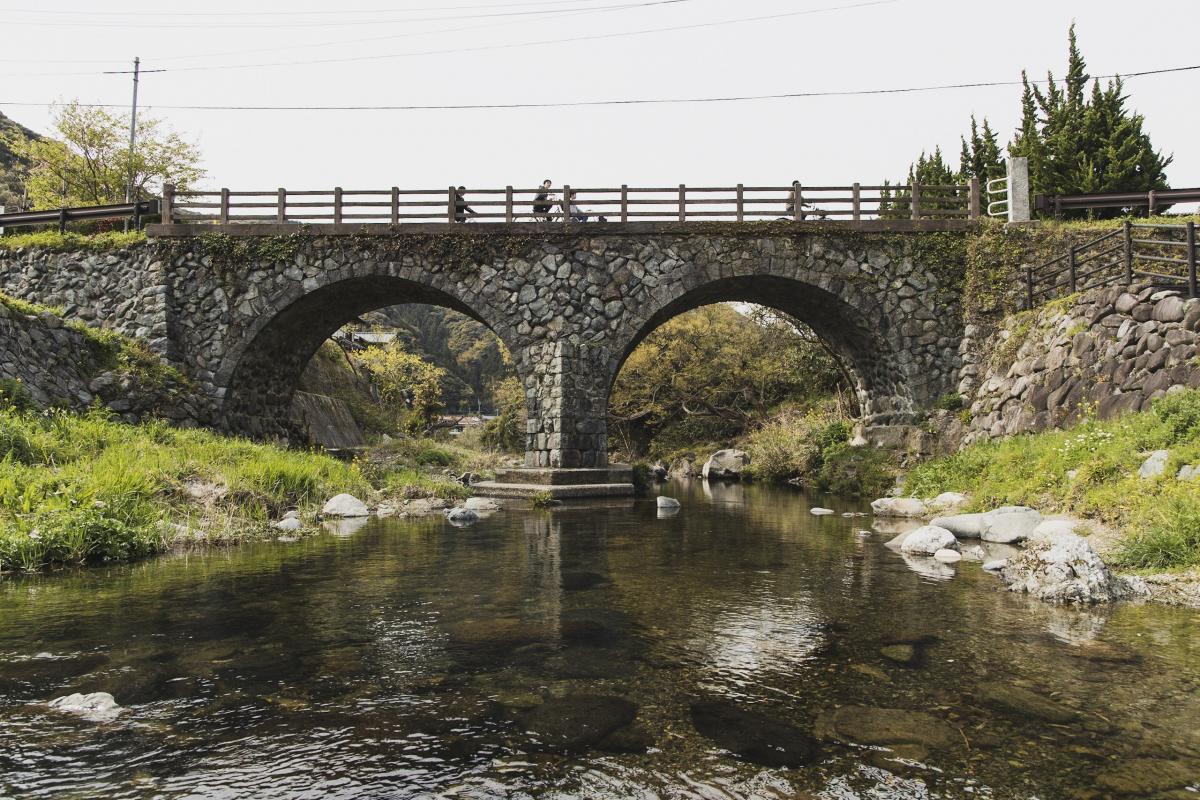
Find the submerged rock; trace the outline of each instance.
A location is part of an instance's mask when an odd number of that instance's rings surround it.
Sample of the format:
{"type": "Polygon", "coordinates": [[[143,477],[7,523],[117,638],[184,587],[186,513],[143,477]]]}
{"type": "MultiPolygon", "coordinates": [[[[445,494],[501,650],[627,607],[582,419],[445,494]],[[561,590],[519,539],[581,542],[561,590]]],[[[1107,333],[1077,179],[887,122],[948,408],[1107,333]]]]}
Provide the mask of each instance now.
{"type": "Polygon", "coordinates": [[[1143,580],[1136,578],[1124,578],[1113,575],[1106,565],[1086,540],[1073,534],[1061,534],[1049,539],[1032,540],[1024,551],[1008,559],[999,572],[1011,591],[1026,592],[1046,602],[1092,604],[1145,596],[1149,592],[1143,580]]]}
{"type": "Polygon", "coordinates": [[[918,518],[928,516],[928,509],[922,500],[915,498],[898,498],[889,497],[877,499],[870,504],[874,515],[882,517],[918,518]]]}
{"type": "Polygon", "coordinates": [[[900,709],[859,706],[846,706],[824,714],[818,720],[815,727],[817,735],[828,739],[855,744],[877,746],[917,745],[934,750],[947,750],[961,741],[955,729],[947,723],[927,713],[900,709]]]}
{"type": "Polygon", "coordinates": [[[62,712],[72,714],[91,722],[106,723],[115,721],[125,709],[118,705],[111,694],[104,692],[97,692],[86,694],[76,693],[56,698],[48,703],[49,707],[62,712]]]}
{"type": "Polygon", "coordinates": [[[344,493],[331,498],[323,507],[321,513],[325,516],[330,517],[353,518],[369,516],[370,512],[365,503],[352,495],[344,493]]]}
{"type": "Polygon", "coordinates": [[[740,479],[743,470],[750,462],[750,455],[744,451],[733,449],[724,449],[716,452],[704,464],[701,471],[702,477],[709,480],[718,479],[740,479]]]}
{"type": "Polygon", "coordinates": [[[544,748],[554,751],[580,752],[598,744],[615,732],[633,722],[637,713],[637,705],[623,697],[600,695],[578,694],[549,700],[521,715],[520,720],[526,731],[544,748]]]}
{"type": "Polygon", "coordinates": [[[1128,795],[1145,796],[1149,794],[1183,788],[1195,783],[1197,779],[1195,767],[1190,767],[1182,762],[1156,758],[1133,758],[1122,761],[1096,775],[1096,783],[1101,788],[1118,795],[1128,795]]]}
{"type": "Polygon", "coordinates": [[[984,542],[1013,543],[1027,540],[1042,520],[1042,515],[1034,509],[1022,506],[1003,506],[982,515],[980,519],[980,537],[984,542]]]}
{"type": "Polygon", "coordinates": [[[726,700],[699,701],[691,706],[692,721],[699,732],[722,748],[747,761],[770,767],[796,767],[813,762],[820,751],[815,739],[801,728],[761,712],[745,709],[726,700]]]}
{"type": "Polygon", "coordinates": [[[1077,712],[1051,699],[1038,694],[1030,690],[1004,683],[990,683],[980,685],[975,692],[975,698],[983,704],[1001,711],[1009,712],[1019,717],[1030,717],[1059,724],[1071,722],[1078,716],[1077,712]]]}
{"type": "Polygon", "coordinates": [[[918,660],[919,656],[917,648],[914,644],[906,643],[898,643],[884,646],[880,648],[880,655],[891,662],[907,666],[911,666],[918,660]]]}
{"type": "Polygon", "coordinates": [[[585,590],[609,582],[605,576],[598,573],[587,571],[568,571],[562,573],[561,580],[562,588],[566,591],[574,591],[585,590]]]}
{"type": "Polygon", "coordinates": [[[959,550],[959,546],[956,539],[952,533],[944,528],[930,525],[919,528],[907,535],[900,546],[901,552],[910,555],[922,555],[931,556],[941,549],[959,550]]]}

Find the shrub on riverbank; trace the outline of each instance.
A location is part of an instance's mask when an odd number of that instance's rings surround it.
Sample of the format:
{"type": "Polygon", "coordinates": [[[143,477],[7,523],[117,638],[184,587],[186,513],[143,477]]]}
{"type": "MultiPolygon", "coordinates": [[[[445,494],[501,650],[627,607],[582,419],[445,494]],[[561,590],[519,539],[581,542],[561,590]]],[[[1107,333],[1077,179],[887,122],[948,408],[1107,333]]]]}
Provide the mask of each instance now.
{"type": "Polygon", "coordinates": [[[29,412],[10,407],[0,413],[0,531],[0,571],[136,558],[165,549],[173,533],[168,524],[178,519],[200,518],[192,527],[211,530],[214,536],[229,537],[233,525],[246,536],[286,508],[312,506],[339,492],[365,492],[371,488],[358,468],[323,455],[281,449],[202,431],[174,429],[159,421],[131,427],[114,421],[106,413],[29,412]]]}
{"type": "Polygon", "coordinates": [[[1089,417],[1074,428],[973,445],[954,455],[921,464],[906,477],[905,488],[912,496],[929,497],[944,491],[968,491],[977,510],[1007,504],[1022,504],[1053,512],[1067,512],[1117,525],[1128,531],[1111,560],[1128,568],[1155,569],[1200,564],[1200,479],[1180,480],[1175,477],[1181,466],[1200,464],[1200,390],[1190,390],[1157,399],[1151,411],[1104,422],[1089,417]],[[1137,471],[1152,451],[1165,449],[1171,451],[1163,474],[1153,478],[1140,478],[1137,471]]]}
{"type": "Polygon", "coordinates": [[[777,482],[789,481],[822,491],[852,495],[878,495],[887,490],[894,478],[894,467],[887,452],[869,446],[853,447],[847,442],[852,428],[848,420],[832,411],[787,409],[750,433],[741,445],[752,457],[746,471],[746,478],[777,482]]]}

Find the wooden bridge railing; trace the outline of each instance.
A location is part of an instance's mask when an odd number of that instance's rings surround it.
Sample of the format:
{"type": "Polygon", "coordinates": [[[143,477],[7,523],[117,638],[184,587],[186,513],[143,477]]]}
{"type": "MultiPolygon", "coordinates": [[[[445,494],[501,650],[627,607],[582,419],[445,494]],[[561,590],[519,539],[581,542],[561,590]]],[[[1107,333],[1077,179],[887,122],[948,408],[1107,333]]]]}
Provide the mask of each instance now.
{"type": "Polygon", "coordinates": [[[1035,268],[1026,269],[1026,307],[1031,308],[1058,297],[1102,286],[1144,282],[1166,289],[1176,289],[1194,298],[1199,296],[1198,267],[1200,252],[1194,221],[1183,224],[1142,224],[1126,221],[1123,226],[1085,244],[1072,246],[1067,253],[1035,268]]]}
{"type": "Polygon", "coordinates": [[[176,192],[173,186],[164,186],[163,223],[448,223],[556,222],[566,224],[601,221],[614,222],[719,220],[736,222],[774,219],[859,221],[869,219],[977,219],[980,214],[979,182],[963,185],[896,185],[802,186],[799,182],[786,186],[693,187],[684,185],[653,188],[624,186],[603,188],[554,187],[550,200],[538,200],[541,188],[465,189],[414,190],[395,187],[383,190],[333,190],[205,191],[176,192]],[[563,213],[563,197],[572,198],[567,205],[579,211],[563,213]]]}

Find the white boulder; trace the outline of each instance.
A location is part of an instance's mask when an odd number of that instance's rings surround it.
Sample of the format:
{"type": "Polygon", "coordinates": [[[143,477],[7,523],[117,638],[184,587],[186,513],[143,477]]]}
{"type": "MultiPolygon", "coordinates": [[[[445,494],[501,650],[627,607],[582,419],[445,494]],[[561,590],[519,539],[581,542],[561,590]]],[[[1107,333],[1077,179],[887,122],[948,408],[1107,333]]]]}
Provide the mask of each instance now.
{"type": "Polygon", "coordinates": [[[984,542],[1011,543],[1027,540],[1042,519],[1042,515],[1034,509],[1022,506],[1003,506],[982,515],[980,519],[980,537],[984,542]]]}
{"type": "Polygon", "coordinates": [[[1170,454],[1168,450],[1156,450],[1146,459],[1138,470],[1138,474],[1140,478],[1147,479],[1157,477],[1164,473],[1170,454]]]}
{"type": "Polygon", "coordinates": [[[1200,479],[1200,464],[1195,465],[1185,465],[1180,468],[1176,474],[1176,478],[1181,481],[1186,480],[1193,480],[1200,479]]]}
{"type": "Polygon", "coordinates": [[[111,694],[104,692],[97,692],[88,694],[76,693],[60,697],[50,701],[49,707],[62,712],[73,714],[91,722],[106,723],[115,721],[124,709],[117,704],[111,694]]]}
{"type": "Polygon", "coordinates": [[[1058,603],[1093,604],[1147,595],[1148,591],[1143,580],[1135,578],[1127,579],[1113,575],[1087,541],[1081,537],[1071,534],[1063,534],[1050,539],[1038,539],[1030,542],[1024,551],[1008,560],[999,572],[1011,591],[1028,593],[1044,601],[1058,603]]]}
{"type": "Polygon", "coordinates": [[[968,513],[934,518],[929,524],[947,529],[959,539],[980,539],[982,513],[968,513]]]}
{"type": "Polygon", "coordinates": [[[292,532],[300,530],[303,526],[301,520],[297,517],[286,517],[271,524],[276,530],[292,532]]]}
{"type": "Polygon", "coordinates": [[[701,475],[706,479],[739,479],[744,468],[751,460],[749,454],[743,451],[734,449],[723,449],[713,454],[703,465],[701,475]]]}
{"type": "Polygon", "coordinates": [[[945,548],[936,551],[933,556],[937,561],[949,564],[956,563],[963,558],[962,554],[956,550],[945,548]]]}
{"type": "Polygon", "coordinates": [[[993,559],[995,560],[985,561],[982,565],[982,569],[991,572],[998,572],[1004,569],[1007,564],[1007,559],[993,559]]]}
{"type": "Polygon", "coordinates": [[[366,517],[370,515],[370,511],[366,504],[352,495],[343,492],[330,499],[322,508],[322,515],[329,517],[351,518],[366,517]]]}
{"type": "Polygon", "coordinates": [[[930,556],[943,549],[958,550],[959,546],[953,534],[944,528],[928,525],[919,528],[907,535],[900,547],[902,554],[930,556]]]}
{"type": "Polygon", "coordinates": [[[810,514],[817,516],[821,516],[830,515],[836,513],[834,510],[826,508],[820,507],[814,507],[810,509],[810,514]]]}
{"type": "Polygon", "coordinates": [[[1074,535],[1075,529],[1080,522],[1072,519],[1045,519],[1037,525],[1031,533],[1029,538],[1051,540],[1064,535],[1074,535]]]}
{"type": "Polygon", "coordinates": [[[928,509],[922,500],[915,498],[897,498],[889,497],[875,500],[871,503],[872,511],[876,516],[885,517],[918,518],[928,516],[928,509]]]}
{"type": "Polygon", "coordinates": [[[501,508],[500,504],[491,498],[481,497],[470,497],[464,503],[464,508],[473,511],[496,511],[501,508]]]}
{"type": "Polygon", "coordinates": [[[943,492],[931,500],[927,501],[927,506],[931,511],[942,512],[946,512],[956,510],[964,505],[968,502],[968,498],[963,494],[955,492],[943,492]]]}
{"type": "Polygon", "coordinates": [[[681,505],[677,499],[663,496],[658,496],[656,499],[656,504],[657,508],[670,510],[679,509],[681,505]]]}

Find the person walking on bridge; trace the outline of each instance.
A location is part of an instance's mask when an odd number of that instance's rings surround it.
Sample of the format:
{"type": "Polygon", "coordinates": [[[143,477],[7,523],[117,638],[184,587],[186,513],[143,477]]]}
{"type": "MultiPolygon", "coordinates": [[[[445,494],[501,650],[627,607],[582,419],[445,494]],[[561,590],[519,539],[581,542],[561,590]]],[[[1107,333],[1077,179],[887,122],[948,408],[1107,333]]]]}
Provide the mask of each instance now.
{"type": "Polygon", "coordinates": [[[465,222],[468,214],[475,215],[478,213],[470,208],[465,199],[465,194],[466,190],[465,186],[459,186],[455,192],[455,218],[456,222],[461,223],[465,222]]]}

